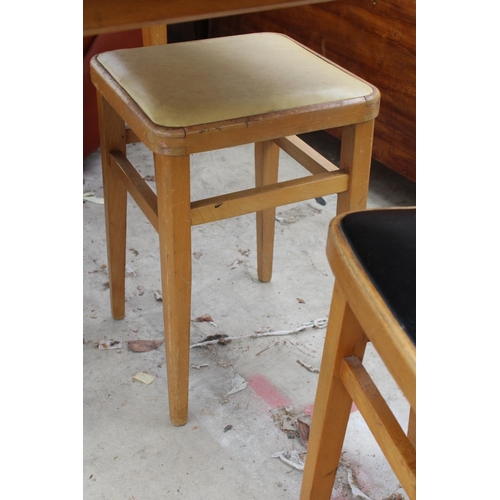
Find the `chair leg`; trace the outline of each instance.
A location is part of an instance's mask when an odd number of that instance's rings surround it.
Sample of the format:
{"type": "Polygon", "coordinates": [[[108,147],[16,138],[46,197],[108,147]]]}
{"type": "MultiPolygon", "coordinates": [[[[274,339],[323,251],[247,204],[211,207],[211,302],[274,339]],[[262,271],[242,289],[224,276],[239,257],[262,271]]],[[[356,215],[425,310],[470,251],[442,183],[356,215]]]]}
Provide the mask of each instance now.
{"type": "Polygon", "coordinates": [[[158,207],[158,230],[159,234],[165,343],[170,419],[174,425],[181,426],[187,422],[188,410],[191,295],[191,226],[190,203],[190,165],[189,156],[171,157],[154,154],[158,207]]]}
{"type": "Polygon", "coordinates": [[[98,93],[97,97],[99,122],[105,213],[105,217],[109,280],[112,317],[117,320],[125,317],[125,276],[126,254],[127,189],[119,179],[115,171],[110,164],[110,152],[119,151],[126,153],[125,129],[125,123],[103,97],[98,93]]]}
{"type": "MultiPolygon", "coordinates": [[[[271,281],[272,275],[276,207],[256,212],[257,236],[257,269],[259,280],[264,283],[271,281]]],[[[255,167],[256,187],[259,187],[276,183],[278,179],[279,153],[280,147],[272,141],[264,141],[255,144],[255,167]]]]}
{"type": "Polygon", "coordinates": [[[322,359],[309,441],[301,490],[300,500],[329,500],[332,493],[352,404],[352,399],[339,378],[343,359],[348,356],[355,356],[362,360],[364,354],[367,339],[352,311],[343,296],[339,287],[335,285],[322,359]]]}
{"type": "Polygon", "coordinates": [[[410,408],[408,430],[407,435],[414,448],[416,448],[416,415],[415,410],[412,409],[414,408],[410,408]]]}
{"type": "Polygon", "coordinates": [[[374,120],[348,126],[343,128],[342,133],[341,154],[340,161],[340,169],[344,170],[350,174],[348,191],[344,192],[338,194],[337,205],[337,215],[346,212],[365,209],[367,205],[368,191],[372,153],[372,149],[374,125],[374,120]]]}

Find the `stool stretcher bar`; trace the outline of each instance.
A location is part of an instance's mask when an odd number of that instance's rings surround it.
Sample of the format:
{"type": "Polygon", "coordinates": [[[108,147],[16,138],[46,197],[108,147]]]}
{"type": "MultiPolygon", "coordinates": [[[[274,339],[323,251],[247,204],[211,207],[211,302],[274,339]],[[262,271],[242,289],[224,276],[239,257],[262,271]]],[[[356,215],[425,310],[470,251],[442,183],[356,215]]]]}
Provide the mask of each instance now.
{"type": "MultiPolygon", "coordinates": [[[[275,140],[276,144],[289,154],[313,175],[307,177],[285,181],[272,185],[253,188],[232,193],[196,201],[191,203],[191,222],[193,226],[242,215],[318,197],[347,191],[349,184],[349,174],[340,170],[333,164],[296,136],[291,136],[275,140]],[[271,195],[275,192],[279,192],[278,198],[271,195]]],[[[112,151],[110,155],[111,165],[115,170],[131,195],[155,229],[158,231],[158,212],[156,195],[131,163],[121,151],[112,151]]]]}

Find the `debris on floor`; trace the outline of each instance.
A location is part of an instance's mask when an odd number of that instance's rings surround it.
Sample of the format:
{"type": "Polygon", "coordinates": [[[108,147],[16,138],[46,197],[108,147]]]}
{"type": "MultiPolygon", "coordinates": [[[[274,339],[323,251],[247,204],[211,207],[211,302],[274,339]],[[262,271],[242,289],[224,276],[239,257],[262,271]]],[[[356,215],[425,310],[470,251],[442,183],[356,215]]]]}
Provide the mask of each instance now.
{"type": "Polygon", "coordinates": [[[248,382],[242,377],[238,374],[235,374],[232,381],[232,388],[226,395],[226,397],[233,394],[240,392],[246,388],[248,384],[248,382]]]}
{"type": "Polygon", "coordinates": [[[195,322],[207,322],[216,327],[217,327],[217,325],[213,320],[213,319],[209,314],[205,314],[205,315],[200,316],[193,320],[195,322]]]}
{"type": "Polygon", "coordinates": [[[148,352],[153,350],[157,348],[164,343],[164,339],[160,340],[136,340],[128,341],[128,345],[129,349],[135,352],[148,352]]]}
{"type": "Polygon", "coordinates": [[[130,277],[131,276],[137,276],[136,272],[127,264],[125,267],[125,275],[130,277]]]}
{"type": "Polygon", "coordinates": [[[217,343],[224,345],[233,340],[238,340],[248,338],[258,338],[268,336],[279,336],[288,335],[301,332],[309,328],[326,328],[327,324],[327,318],[321,318],[316,320],[311,320],[311,321],[291,330],[274,331],[274,330],[257,331],[253,334],[249,335],[237,336],[231,337],[227,335],[218,335],[210,336],[198,343],[191,345],[191,348],[204,346],[217,343]]]}
{"type": "Polygon", "coordinates": [[[257,356],[264,352],[270,348],[280,343],[278,342],[280,341],[275,341],[275,342],[271,344],[254,355],[256,355],[257,356]]]}
{"type": "Polygon", "coordinates": [[[213,318],[208,314],[207,314],[200,316],[195,319],[194,321],[197,322],[213,322],[213,318]]]}
{"type": "Polygon", "coordinates": [[[242,263],[243,263],[243,260],[239,259],[237,259],[231,264],[230,265],[230,270],[232,270],[234,269],[242,263]]]}
{"type": "MultiPolygon", "coordinates": [[[[208,336],[205,339],[198,343],[193,344],[189,347],[193,348],[196,347],[201,347],[209,345],[217,344],[224,345],[228,344],[230,341],[234,339],[224,334],[218,334],[214,335],[208,336]]],[[[234,337],[237,338],[241,338],[239,337],[234,337]]]]}
{"type": "Polygon", "coordinates": [[[305,368],[309,371],[315,373],[319,373],[319,368],[316,368],[311,365],[308,364],[299,359],[297,359],[296,362],[305,368]]]}
{"type": "MultiPolygon", "coordinates": [[[[127,316],[121,321],[111,319],[103,206],[82,200],[83,226],[83,363],[83,495],[86,500],[179,498],[185,500],[215,499],[263,499],[298,500],[303,472],[284,461],[295,461],[290,451],[295,449],[300,460],[308,438],[304,412],[311,415],[318,376],[296,362],[297,358],[319,369],[327,323],[309,321],[328,316],[334,279],[325,252],[327,229],[335,211],[336,195],[332,195],[324,208],[312,199],[311,204],[324,212],[316,215],[307,203],[299,210],[289,211],[293,204],[277,210],[274,274],[271,284],[260,284],[257,274],[254,213],[192,228],[193,283],[190,345],[216,334],[247,336],[220,346],[220,341],[190,350],[189,419],[186,426],[177,428],[170,422],[168,404],[168,379],[165,374],[165,344],[147,353],[129,351],[129,342],[137,340],[163,340],[162,295],[158,235],[132,198],[128,196],[126,258],[138,276],[126,277],[127,316]],[[122,349],[105,352],[97,349],[96,341],[123,340],[122,349]],[[249,382],[246,388],[225,397],[236,385],[236,373],[249,382]],[[283,405],[289,409],[273,421],[271,410],[283,405]],[[194,319],[209,314],[218,327],[194,319]],[[139,372],[147,372],[148,383],[132,378],[139,372]],[[234,259],[244,261],[230,271],[234,259]]],[[[339,469],[333,498],[354,500],[346,469],[352,469],[352,483],[373,500],[407,500],[358,411],[350,414],[351,433],[347,432],[344,461],[339,469]]],[[[236,155],[234,163],[238,168],[223,168],[239,148],[207,153],[204,161],[199,154],[192,155],[192,200],[221,195],[220,186],[228,180],[242,190],[254,185],[254,145],[245,145],[245,156],[236,155]]],[[[143,177],[154,174],[153,155],[139,144],[127,144],[127,155],[143,177]]],[[[84,167],[85,190],[103,197],[100,152],[84,167]]],[[[398,400],[400,392],[390,379],[383,381],[398,416],[407,423],[406,403],[398,400]]],[[[375,350],[369,343],[365,357],[377,375],[379,368],[375,350]]],[[[283,179],[289,178],[283,163],[290,159],[281,154],[280,169],[283,179]]],[[[302,168],[291,171],[290,178],[303,176],[302,168]]],[[[397,203],[401,190],[394,193],[397,203]]]]}
{"type": "Polygon", "coordinates": [[[307,449],[309,439],[311,422],[311,418],[308,414],[297,418],[297,426],[300,437],[303,445],[307,449]]]}
{"type": "Polygon", "coordinates": [[[276,453],[272,455],[272,458],[279,458],[285,463],[298,470],[303,471],[304,469],[304,460],[300,457],[305,453],[300,453],[296,450],[286,451],[281,451],[276,453]]]}
{"type": "Polygon", "coordinates": [[[193,368],[199,370],[202,368],[207,367],[209,367],[209,364],[203,364],[199,365],[191,364],[191,368],[193,368]]]}
{"type": "Polygon", "coordinates": [[[87,193],[83,193],[83,200],[98,204],[104,204],[104,198],[96,197],[94,192],[85,192],[87,193]]]}
{"type": "MultiPolygon", "coordinates": [[[[285,406],[279,406],[271,411],[271,417],[281,430],[287,434],[289,438],[295,438],[302,437],[298,422],[301,421],[302,428],[302,433],[305,434],[305,427],[310,420],[308,415],[304,411],[285,406]]],[[[305,447],[307,447],[307,443],[304,443],[304,439],[301,439],[305,447]]],[[[307,439],[308,441],[308,434],[307,439]]]]}
{"type": "Polygon", "coordinates": [[[361,491],[355,484],[352,477],[352,471],[349,469],[347,472],[348,478],[348,482],[351,489],[352,494],[352,498],[355,500],[371,500],[368,496],[361,491]]]}
{"type": "Polygon", "coordinates": [[[109,339],[111,340],[106,340],[100,341],[94,344],[94,346],[98,348],[100,350],[110,350],[121,349],[122,347],[122,340],[117,340],[109,339]]]}
{"type": "Polygon", "coordinates": [[[154,381],[155,377],[151,375],[144,372],[138,372],[133,378],[133,379],[148,385],[152,383],[154,381]]]}
{"type": "Polygon", "coordinates": [[[321,319],[312,320],[296,328],[291,330],[273,331],[266,331],[254,334],[255,337],[257,337],[287,335],[300,332],[305,330],[309,328],[318,328],[322,329],[327,327],[327,318],[319,318],[321,319]]]}

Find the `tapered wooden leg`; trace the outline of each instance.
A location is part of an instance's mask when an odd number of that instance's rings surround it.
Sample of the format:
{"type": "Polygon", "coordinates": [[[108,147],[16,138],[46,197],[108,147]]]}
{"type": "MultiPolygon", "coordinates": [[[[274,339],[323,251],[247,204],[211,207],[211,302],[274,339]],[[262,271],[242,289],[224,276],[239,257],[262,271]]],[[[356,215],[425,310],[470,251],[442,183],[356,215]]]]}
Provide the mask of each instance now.
{"type": "Polygon", "coordinates": [[[108,268],[112,317],[116,319],[122,319],[125,315],[125,275],[126,253],[126,225],[127,191],[125,187],[110,164],[110,151],[120,151],[126,154],[125,129],[124,122],[98,91],[97,95],[99,122],[105,213],[106,235],[108,259],[108,268]]]}
{"type": "Polygon", "coordinates": [[[342,133],[341,153],[340,162],[340,169],[347,171],[350,174],[348,191],[344,192],[338,194],[337,205],[337,215],[346,212],[365,209],[367,205],[368,192],[372,152],[374,120],[344,127],[342,133]]]}
{"type": "MultiPolygon", "coordinates": [[[[269,282],[272,277],[273,258],[276,208],[270,208],[256,213],[257,233],[257,270],[260,282],[269,282]]],[[[280,148],[272,141],[263,141],[255,144],[255,167],[256,187],[259,187],[276,183],[278,179],[279,153],[280,148]]]]}
{"type": "Polygon", "coordinates": [[[190,167],[189,156],[171,157],[154,154],[158,207],[158,228],[160,244],[161,272],[166,360],[170,418],[173,424],[177,426],[183,425],[187,422],[188,410],[190,336],[191,282],[191,227],[190,204],[190,167]]]}
{"type": "Polygon", "coordinates": [[[300,500],[329,500],[331,495],[339,462],[351,408],[352,400],[340,379],[340,372],[343,359],[348,356],[355,356],[362,360],[364,353],[367,339],[338,286],[335,286],[326,335],[314,408],[300,496],[300,500]]]}

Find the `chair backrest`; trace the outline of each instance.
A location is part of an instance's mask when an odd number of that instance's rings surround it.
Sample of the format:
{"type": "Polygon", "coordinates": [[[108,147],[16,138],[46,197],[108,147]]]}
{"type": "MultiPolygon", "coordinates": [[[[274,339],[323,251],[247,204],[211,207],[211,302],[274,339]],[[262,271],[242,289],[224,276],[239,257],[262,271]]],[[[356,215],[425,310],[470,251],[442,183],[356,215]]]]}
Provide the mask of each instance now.
{"type": "Polygon", "coordinates": [[[416,409],[416,337],[415,306],[416,262],[415,252],[416,246],[416,208],[395,208],[391,209],[369,210],[347,214],[332,220],[327,247],[327,255],[334,274],[337,278],[349,304],[366,334],[383,359],[389,371],[407,398],[412,408],[416,409]]]}

